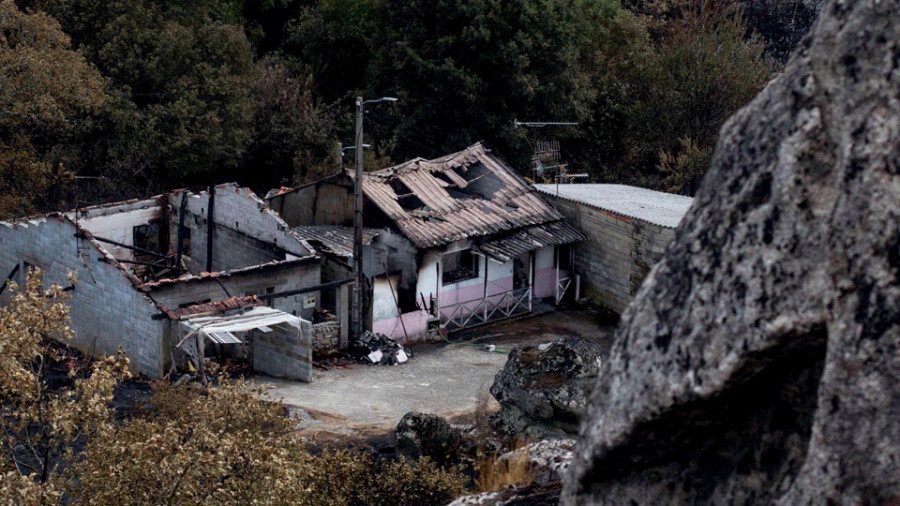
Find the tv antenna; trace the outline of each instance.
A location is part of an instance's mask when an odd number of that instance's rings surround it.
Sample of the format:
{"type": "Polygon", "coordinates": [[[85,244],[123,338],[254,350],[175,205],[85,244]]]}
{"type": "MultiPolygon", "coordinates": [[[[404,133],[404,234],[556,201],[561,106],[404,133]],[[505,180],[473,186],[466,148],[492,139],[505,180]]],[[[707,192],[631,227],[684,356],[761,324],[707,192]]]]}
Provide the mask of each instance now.
{"type": "MultiPolygon", "coordinates": [[[[568,183],[575,179],[588,178],[588,174],[571,174],[568,170],[568,163],[563,160],[561,155],[560,144],[559,140],[538,140],[535,134],[535,140],[529,142],[533,150],[532,161],[532,179],[536,182],[545,180],[545,174],[555,170],[553,180],[558,185],[561,180],[568,183]]],[[[578,122],[544,121],[530,121],[524,122],[514,119],[514,126],[536,129],[547,127],[578,126],[578,122]]]]}

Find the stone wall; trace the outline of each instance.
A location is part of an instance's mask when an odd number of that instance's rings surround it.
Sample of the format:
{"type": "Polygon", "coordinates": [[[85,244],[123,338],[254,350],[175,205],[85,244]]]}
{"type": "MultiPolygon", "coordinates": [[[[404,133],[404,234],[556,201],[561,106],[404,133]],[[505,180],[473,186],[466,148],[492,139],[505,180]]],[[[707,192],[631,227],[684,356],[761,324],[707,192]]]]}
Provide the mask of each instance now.
{"type": "MultiPolygon", "coordinates": [[[[71,327],[77,335],[71,344],[79,351],[102,355],[114,355],[120,346],[131,361],[132,371],[155,377],[162,375],[162,366],[160,349],[164,322],[151,319],[157,310],[150,300],[133,287],[122,271],[115,266],[88,240],[75,238],[75,225],[59,215],[16,222],[0,222],[0,276],[4,280],[17,263],[21,269],[14,280],[22,284],[25,279],[25,262],[44,270],[44,284],[48,286],[53,283],[68,287],[67,272],[75,272],[79,280],[74,289],[67,293],[72,297],[68,302],[71,308],[71,327]]],[[[10,292],[8,288],[0,297],[0,306],[8,303],[10,292]]]]}
{"type": "Polygon", "coordinates": [[[324,322],[312,325],[312,346],[314,354],[326,354],[339,352],[341,349],[341,329],[340,324],[336,321],[324,322]]]}
{"type": "Polygon", "coordinates": [[[660,260],[666,247],[674,238],[674,229],[648,223],[640,220],[619,215],[583,204],[546,195],[541,195],[556,206],[569,222],[577,227],[587,236],[586,240],[575,245],[575,273],[581,276],[581,297],[591,297],[594,302],[608,307],[620,313],[627,307],[653,265],[660,260]]]}
{"type": "Polygon", "coordinates": [[[281,332],[253,332],[252,342],[253,366],[254,370],[268,375],[310,382],[312,381],[312,349],[311,344],[313,331],[311,322],[302,319],[299,337],[281,332]]]}

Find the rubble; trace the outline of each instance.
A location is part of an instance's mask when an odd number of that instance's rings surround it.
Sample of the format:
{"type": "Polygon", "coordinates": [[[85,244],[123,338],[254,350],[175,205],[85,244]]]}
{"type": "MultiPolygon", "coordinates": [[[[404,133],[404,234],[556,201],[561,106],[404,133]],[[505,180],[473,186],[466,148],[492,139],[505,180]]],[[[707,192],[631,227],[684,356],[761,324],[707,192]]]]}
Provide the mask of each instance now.
{"type": "Polygon", "coordinates": [[[577,432],[580,418],[584,411],[588,394],[596,379],[601,363],[601,345],[593,340],[581,337],[569,337],[546,345],[518,347],[511,352],[505,366],[495,377],[491,393],[502,407],[495,417],[499,426],[506,432],[533,440],[570,437],[577,432]]]}
{"type": "Polygon", "coordinates": [[[366,331],[357,339],[351,342],[348,350],[350,355],[365,363],[384,365],[394,365],[406,363],[412,356],[412,352],[407,348],[385,335],[366,331]]]}

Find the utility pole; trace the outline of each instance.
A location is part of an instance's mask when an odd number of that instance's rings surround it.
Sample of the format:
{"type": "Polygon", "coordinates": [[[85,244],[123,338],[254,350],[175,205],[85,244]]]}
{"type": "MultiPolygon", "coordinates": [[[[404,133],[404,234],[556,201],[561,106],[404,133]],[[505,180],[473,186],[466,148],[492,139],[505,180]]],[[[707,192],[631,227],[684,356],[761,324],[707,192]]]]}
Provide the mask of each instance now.
{"type": "Polygon", "coordinates": [[[355,166],[354,189],[354,257],[355,283],[353,287],[353,310],[356,316],[353,327],[353,337],[359,337],[365,329],[362,299],[363,281],[364,277],[363,270],[363,227],[362,218],[363,198],[362,185],[363,163],[363,123],[364,101],[359,95],[356,100],[356,117],[355,140],[355,166]]]}
{"type": "MultiPolygon", "coordinates": [[[[353,266],[355,282],[353,288],[353,317],[351,339],[359,337],[366,329],[365,320],[365,314],[363,302],[363,293],[365,276],[363,270],[363,224],[362,211],[364,202],[362,189],[363,167],[363,150],[364,146],[363,129],[364,106],[369,103],[394,102],[398,99],[391,97],[385,97],[374,100],[365,100],[359,95],[356,100],[355,155],[354,188],[354,235],[353,266]]],[[[342,151],[349,148],[341,148],[342,151]]]]}

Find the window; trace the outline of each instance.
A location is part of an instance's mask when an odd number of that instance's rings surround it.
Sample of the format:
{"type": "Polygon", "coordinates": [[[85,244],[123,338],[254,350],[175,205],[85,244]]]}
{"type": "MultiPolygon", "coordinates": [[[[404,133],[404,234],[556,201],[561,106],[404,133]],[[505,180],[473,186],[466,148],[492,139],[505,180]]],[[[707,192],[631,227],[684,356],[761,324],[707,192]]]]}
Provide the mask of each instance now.
{"type": "Polygon", "coordinates": [[[456,283],[464,280],[477,278],[479,261],[477,256],[472,254],[471,250],[464,250],[459,252],[444,254],[441,259],[442,265],[442,283],[447,284],[456,283]]]}
{"type": "Polygon", "coordinates": [[[133,227],[133,244],[135,247],[151,251],[158,252],[160,248],[159,231],[159,226],[156,224],[148,224],[133,227]]]}
{"type": "Polygon", "coordinates": [[[182,240],[181,238],[182,246],[182,255],[187,257],[191,257],[191,230],[189,227],[185,226],[182,231],[182,240]]]}

